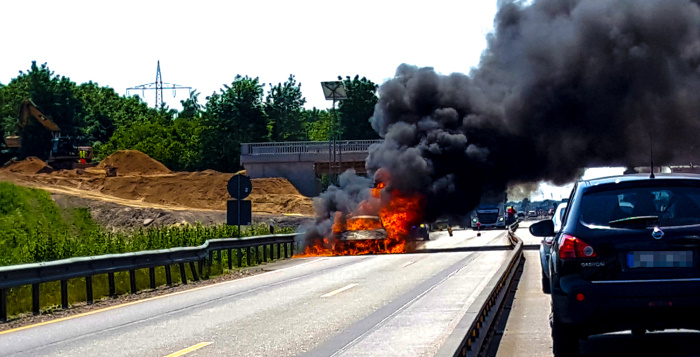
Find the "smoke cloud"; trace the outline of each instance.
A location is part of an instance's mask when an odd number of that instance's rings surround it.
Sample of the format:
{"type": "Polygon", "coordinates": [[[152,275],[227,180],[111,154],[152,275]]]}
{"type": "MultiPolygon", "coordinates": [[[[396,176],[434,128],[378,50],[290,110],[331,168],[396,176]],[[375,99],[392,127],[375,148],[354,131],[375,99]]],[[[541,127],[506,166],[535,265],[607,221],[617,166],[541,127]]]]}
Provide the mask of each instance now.
{"type": "MultiPolygon", "coordinates": [[[[686,0],[536,0],[529,2],[501,1],[480,65],[468,74],[441,75],[432,69],[401,64],[394,77],[378,88],[379,100],[370,124],[386,141],[372,148],[365,164],[369,170],[387,169],[391,174],[394,189],[423,193],[427,199],[427,221],[448,215],[464,215],[477,206],[482,198],[494,193],[503,193],[509,186],[546,180],[558,184],[572,182],[586,166],[636,166],[649,164],[651,141],[655,163],[687,162],[696,152],[700,123],[700,8],[695,2],[686,0]]],[[[318,200],[321,214],[330,207],[342,206],[345,198],[329,199],[328,195],[339,195],[332,189],[318,200]]],[[[358,197],[354,189],[343,195],[358,197]]],[[[341,182],[341,191],[348,190],[341,182]]]]}

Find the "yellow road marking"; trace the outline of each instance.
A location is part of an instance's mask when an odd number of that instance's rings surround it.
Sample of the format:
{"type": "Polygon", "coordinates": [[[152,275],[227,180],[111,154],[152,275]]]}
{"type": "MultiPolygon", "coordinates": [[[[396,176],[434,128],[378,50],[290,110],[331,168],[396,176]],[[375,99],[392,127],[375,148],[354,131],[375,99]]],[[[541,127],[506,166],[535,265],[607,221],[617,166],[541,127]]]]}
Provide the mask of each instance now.
{"type": "Polygon", "coordinates": [[[164,357],[175,357],[182,356],[189,353],[209,345],[213,343],[214,342],[204,342],[197,344],[168,355],[164,357]]]}
{"type": "Polygon", "coordinates": [[[204,286],[167,294],[162,295],[112,306],[96,310],[47,321],[15,328],[3,331],[0,331],[0,335],[6,334],[19,331],[42,326],[91,315],[137,304],[172,296],[187,293],[218,286],[228,284],[279,272],[298,267],[308,264],[325,260],[329,258],[321,258],[302,263],[294,266],[268,272],[256,275],[204,286]]]}
{"type": "Polygon", "coordinates": [[[353,288],[353,287],[358,285],[357,283],[353,283],[346,286],[336,290],[330,292],[321,296],[322,298],[327,297],[333,296],[349,289],[353,288]]]}

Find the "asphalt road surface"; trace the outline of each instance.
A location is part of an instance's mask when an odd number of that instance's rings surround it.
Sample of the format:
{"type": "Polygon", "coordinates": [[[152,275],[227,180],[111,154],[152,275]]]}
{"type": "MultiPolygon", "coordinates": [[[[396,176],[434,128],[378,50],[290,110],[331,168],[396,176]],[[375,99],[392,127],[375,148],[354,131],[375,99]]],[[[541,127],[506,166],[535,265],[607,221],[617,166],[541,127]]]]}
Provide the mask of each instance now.
{"type": "Polygon", "coordinates": [[[450,238],[445,231],[434,233],[425,248],[432,249],[431,253],[365,256],[327,257],[295,259],[267,265],[267,273],[177,293],[22,329],[0,332],[0,354],[4,356],[165,356],[169,355],[208,356],[431,356],[439,349],[467,309],[505,259],[509,251],[498,249],[472,249],[468,247],[507,244],[504,231],[486,231],[478,238],[472,230],[459,230],[450,238]]]}
{"type": "MultiPolygon", "coordinates": [[[[538,251],[524,251],[525,261],[524,268],[507,321],[506,328],[498,348],[497,357],[531,357],[552,356],[552,347],[551,332],[548,319],[550,311],[550,297],[541,291],[541,268],[538,251]]],[[[648,356],[700,356],[700,332],[685,330],[674,330],[648,333],[644,336],[636,338],[631,335],[630,331],[592,336],[581,342],[581,356],[639,357],[648,356]]],[[[532,222],[524,222],[516,232],[523,240],[525,244],[539,244],[540,239],[530,235],[527,229],[532,222]]]]}

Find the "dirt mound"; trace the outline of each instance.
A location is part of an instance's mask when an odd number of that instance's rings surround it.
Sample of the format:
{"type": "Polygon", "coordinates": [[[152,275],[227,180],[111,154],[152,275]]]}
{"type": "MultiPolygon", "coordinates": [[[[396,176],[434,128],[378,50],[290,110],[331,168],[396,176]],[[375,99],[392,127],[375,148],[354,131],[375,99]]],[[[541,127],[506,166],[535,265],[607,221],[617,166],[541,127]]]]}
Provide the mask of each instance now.
{"type": "MultiPolygon", "coordinates": [[[[95,168],[89,168],[82,170],[59,170],[51,172],[50,168],[42,161],[36,158],[30,158],[1,169],[0,177],[14,182],[40,188],[68,188],[86,192],[86,195],[99,196],[106,200],[128,200],[139,206],[153,205],[214,210],[226,210],[226,201],[232,199],[227,191],[227,183],[233,174],[209,170],[198,172],[172,172],[159,162],[138,151],[132,150],[118,151],[106,158],[95,168]],[[107,165],[118,167],[118,177],[106,177],[103,168],[107,165]],[[41,171],[48,174],[38,175],[41,171]]],[[[253,190],[247,199],[252,201],[252,211],[260,213],[313,215],[314,211],[311,199],[302,195],[289,181],[283,178],[261,178],[252,180],[253,190]]]]}
{"type": "Polygon", "coordinates": [[[253,192],[252,190],[251,194],[254,195],[284,194],[295,195],[301,195],[299,191],[285,178],[261,178],[257,179],[252,179],[253,192]]]}
{"type": "Polygon", "coordinates": [[[12,162],[7,166],[0,168],[0,170],[23,174],[28,174],[47,173],[52,171],[50,167],[42,160],[36,157],[28,157],[27,159],[20,161],[12,162]]]}
{"type": "Polygon", "coordinates": [[[171,172],[167,167],[158,161],[153,159],[149,156],[137,150],[120,150],[107,157],[99,163],[98,168],[103,168],[107,165],[118,167],[118,174],[123,175],[144,174],[148,175],[155,174],[166,174],[171,172]]]}

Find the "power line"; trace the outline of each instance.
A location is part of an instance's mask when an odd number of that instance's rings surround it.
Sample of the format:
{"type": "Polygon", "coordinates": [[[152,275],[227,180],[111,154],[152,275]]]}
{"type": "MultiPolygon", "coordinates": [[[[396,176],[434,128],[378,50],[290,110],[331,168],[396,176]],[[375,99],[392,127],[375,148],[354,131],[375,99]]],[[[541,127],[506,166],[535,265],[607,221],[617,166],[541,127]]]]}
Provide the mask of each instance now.
{"type": "Polygon", "coordinates": [[[126,91],[128,96],[130,90],[142,90],[142,96],[145,97],[145,90],[155,90],[156,94],[155,108],[161,108],[163,104],[163,89],[172,89],[174,95],[177,90],[182,89],[192,90],[192,87],[169,83],[163,83],[162,78],[160,67],[160,63],[158,59],[157,65],[157,69],[156,78],[155,82],[136,86],[127,88],[126,91]]]}

